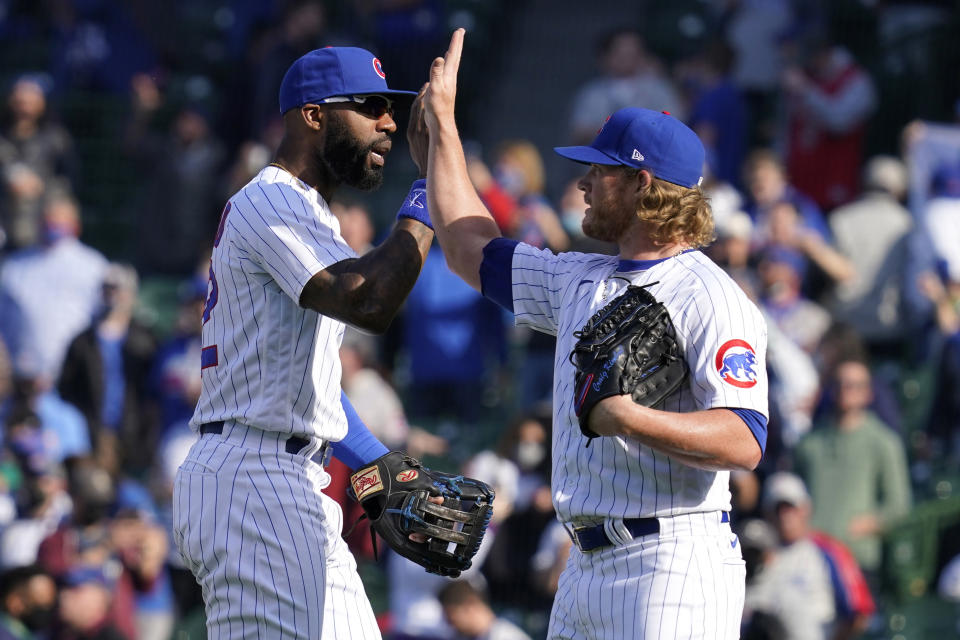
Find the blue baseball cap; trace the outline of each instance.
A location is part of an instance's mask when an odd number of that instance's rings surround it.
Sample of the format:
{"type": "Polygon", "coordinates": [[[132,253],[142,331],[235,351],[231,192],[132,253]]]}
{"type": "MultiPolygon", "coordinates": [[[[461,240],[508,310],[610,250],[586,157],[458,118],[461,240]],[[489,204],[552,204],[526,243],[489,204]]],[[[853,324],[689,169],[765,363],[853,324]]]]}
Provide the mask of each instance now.
{"type": "Polygon", "coordinates": [[[386,77],[379,59],[365,49],[353,47],[329,47],[311,51],[296,60],[287,71],[282,81],[279,94],[280,114],[309,103],[320,103],[328,98],[376,94],[386,96],[396,100],[412,101],[417,92],[411,91],[392,90],[387,87],[386,77]]]}
{"type": "Polygon", "coordinates": [[[652,171],[655,177],[690,189],[700,184],[705,157],[705,150],[697,135],[688,127],[668,113],[641,108],[629,107],[619,110],[609,117],[589,146],[554,147],[555,152],[564,157],[585,164],[620,165],[652,171]]]}

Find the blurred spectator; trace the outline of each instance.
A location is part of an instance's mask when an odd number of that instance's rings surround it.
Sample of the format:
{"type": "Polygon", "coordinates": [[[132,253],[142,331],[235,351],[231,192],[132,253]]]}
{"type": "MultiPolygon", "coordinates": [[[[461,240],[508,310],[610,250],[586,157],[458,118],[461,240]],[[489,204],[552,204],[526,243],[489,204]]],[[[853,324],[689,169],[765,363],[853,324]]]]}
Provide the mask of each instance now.
{"type": "Polygon", "coordinates": [[[812,355],[784,333],[773,319],[767,316],[768,342],[767,357],[770,391],[771,418],[768,430],[768,440],[761,467],[765,469],[778,469],[783,461],[779,457],[785,453],[784,448],[791,450],[803,435],[810,430],[820,384],[820,376],[815,366],[812,355]]]}
{"type": "Polygon", "coordinates": [[[876,106],[877,98],[872,79],[847,50],[822,36],[815,36],[804,43],[802,66],[787,68],[783,75],[785,106],[787,112],[786,155],[788,171],[794,185],[812,198],[821,208],[828,210],[849,202],[859,193],[859,174],[863,159],[863,146],[867,119],[876,106]]]}
{"type": "Polygon", "coordinates": [[[0,640],[29,640],[47,638],[46,631],[51,625],[57,601],[57,587],[52,577],[35,564],[6,570],[0,574],[0,640]]]}
{"type": "Polygon", "coordinates": [[[751,116],[749,141],[754,144],[767,145],[774,143],[774,120],[780,77],[784,63],[782,48],[782,37],[793,29],[796,18],[792,0],[738,0],[726,4],[728,8],[725,33],[726,40],[735,53],[733,71],[734,80],[746,95],[751,116]]]}
{"type": "Polygon", "coordinates": [[[225,201],[244,186],[254,177],[270,162],[272,151],[266,144],[256,141],[248,140],[243,142],[236,152],[236,159],[226,172],[225,184],[220,200],[225,201]]]}
{"type": "Polygon", "coordinates": [[[188,425],[199,397],[202,383],[201,370],[197,365],[201,356],[202,313],[207,295],[208,284],[205,279],[195,277],[183,281],[178,289],[179,305],[173,333],[168,339],[159,346],[153,358],[150,382],[150,396],[156,399],[159,409],[159,433],[162,440],[182,434],[192,434],[188,425]]]}
{"type": "Polygon", "coordinates": [[[956,603],[960,603],[960,556],[954,556],[941,571],[937,586],[937,594],[945,600],[956,603]]]}
{"type": "Polygon", "coordinates": [[[544,195],[545,176],[542,158],[536,147],[528,140],[507,140],[499,145],[493,170],[489,169],[477,155],[471,155],[468,162],[468,172],[475,188],[484,200],[498,212],[497,220],[504,234],[537,247],[561,251],[569,247],[569,239],[553,208],[544,195]]]}
{"type": "MultiPolygon", "coordinates": [[[[390,624],[391,633],[387,637],[391,640],[449,640],[453,632],[444,619],[442,608],[437,598],[437,594],[450,579],[425,572],[422,567],[391,551],[387,555],[386,567],[389,584],[388,598],[391,615],[390,624]]],[[[474,567],[478,566],[474,559],[474,567]]]]}
{"type": "Polygon", "coordinates": [[[37,417],[42,431],[44,450],[51,461],[59,463],[73,456],[80,456],[89,454],[91,450],[89,432],[85,418],[79,410],[59,397],[55,390],[45,388],[45,381],[28,377],[15,378],[11,398],[6,415],[10,417],[24,411],[37,417]]]}
{"type": "Polygon", "coordinates": [[[506,356],[504,319],[499,307],[487,300],[451,272],[438,245],[434,243],[429,252],[419,278],[407,299],[404,317],[404,344],[410,366],[408,415],[415,421],[423,419],[432,420],[455,419],[463,429],[478,422],[483,408],[484,392],[494,381],[506,356]]]}
{"type": "Polygon", "coordinates": [[[755,259],[751,254],[751,245],[753,233],[753,224],[749,216],[740,210],[728,214],[715,225],[717,240],[705,250],[710,256],[747,294],[753,300],[759,299],[760,285],[756,271],[755,259]]]}
{"type": "Polygon", "coordinates": [[[77,202],[67,195],[54,195],[46,202],[44,210],[44,242],[41,246],[16,252],[0,267],[0,332],[10,350],[15,373],[40,379],[39,383],[47,389],[57,378],[69,343],[76,335],[90,324],[100,299],[101,286],[107,263],[100,253],[80,242],[80,215],[77,202]],[[51,301],[55,301],[56,313],[51,313],[51,301]]]}
{"type": "MultiPolygon", "coordinates": [[[[257,137],[271,121],[279,117],[277,102],[281,81],[291,62],[309,51],[335,42],[324,41],[328,23],[325,3],[312,0],[291,0],[280,5],[282,13],[276,28],[265,32],[262,38],[251,37],[250,55],[256,56],[248,71],[252,85],[236,96],[247,102],[250,112],[250,129],[244,133],[248,136],[257,137]]],[[[391,73],[391,80],[396,83],[396,73],[391,73]]]]}
{"type": "Polygon", "coordinates": [[[533,593],[539,595],[545,603],[551,603],[556,596],[560,575],[566,567],[570,552],[573,544],[569,534],[563,524],[555,519],[548,523],[542,532],[535,552],[530,561],[530,569],[532,573],[530,580],[533,593]]]}
{"type": "Polygon", "coordinates": [[[949,273],[945,262],[941,261],[938,265],[937,272],[929,271],[921,273],[918,280],[918,286],[922,292],[933,304],[935,325],[941,335],[950,337],[960,329],[960,273],[953,277],[949,273]]]}
{"type": "Polygon", "coordinates": [[[518,627],[505,619],[498,618],[484,598],[481,592],[466,580],[457,580],[446,585],[440,592],[438,596],[442,604],[445,618],[457,633],[456,640],[530,640],[529,636],[518,627]]]}
{"type": "Polygon", "coordinates": [[[552,584],[551,567],[562,572],[563,567],[555,567],[553,563],[562,552],[555,544],[555,537],[543,538],[557,522],[548,480],[544,479],[540,484],[534,486],[524,506],[517,505],[513,512],[498,524],[488,555],[482,567],[483,576],[487,579],[490,599],[499,606],[525,610],[548,609],[557,587],[549,588],[552,584]],[[536,567],[531,564],[543,543],[552,551],[542,551],[536,567]]]}
{"type": "Polygon", "coordinates": [[[424,454],[441,455],[446,451],[446,441],[417,427],[410,427],[399,397],[394,389],[376,367],[374,338],[348,326],[341,345],[340,354],[342,370],[341,385],[364,424],[390,449],[407,451],[411,456],[418,457],[424,454]]]}
{"type": "MultiPolygon", "coordinates": [[[[756,516],[759,511],[761,482],[759,475],[756,471],[732,470],[730,477],[731,507],[730,521],[736,523],[740,523],[756,516]]],[[[734,527],[735,533],[740,527],[734,527]]]]}
{"type": "Polygon", "coordinates": [[[0,529],[0,567],[22,566],[36,562],[38,549],[43,539],[55,530],[60,523],[71,511],[71,502],[67,494],[62,466],[52,459],[44,441],[44,435],[40,428],[38,417],[25,407],[11,411],[4,427],[4,448],[10,455],[15,466],[8,469],[10,479],[8,488],[15,500],[16,518],[0,529]]]}
{"type": "Polygon", "coordinates": [[[954,106],[954,123],[931,122],[919,120],[912,121],[905,126],[901,134],[904,156],[909,172],[909,184],[908,207],[916,216],[920,217],[932,195],[935,175],[940,168],[956,164],[960,158],[960,99],[954,106]]]}
{"type": "Polygon", "coordinates": [[[746,210],[760,230],[767,228],[770,210],[777,204],[784,202],[791,202],[799,215],[802,227],[817,233],[826,239],[829,235],[829,229],[820,209],[808,196],[798,191],[788,180],[783,164],[773,151],[766,149],[757,149],[750,153],[745,163],[744,172],[744,180],[751,199],[746,210]]]}
{"type": "Polygon", "coordinates": [[[797,469],[811,491],[814,508],[812,522],[815,527],[840,540],[849,547],[874,586],[881,559],[881,535],[910,510],[911,494],[904,445],[897,435],[882,423],[868,407],[871,400],[871,372],[863,361],[845,360],[837,364],[832,380],[836,395],[836,410],[802,440],[796,448],[797,469]]]}
{"type": "Polygon", "coordinates": [[[516,203],[512,224],[508,232],[511,237],[540,248],[549,248],[555,251],[564,251],[569,245],[569,240],[553,208],[544,195],[545,176],[542,158],[536,147],[528,140],[510,140],[501,143],[498,148],[493,173],[494,180],[516,203]]]}
{"type": "MultiPolygon", "coordinates": [[[[468,172],[479,194],[495,209],[501,210],[498,222],[506,235],[536,247],[562,251],[569,247],[570,240],[557,214],[544,195],[545,179],[542,157],[534,145],[526,140],[507,140],[499,145],[492,173],[478,157],[472,157],[468,164],[468,172]]],[[[524,328],[516,328],[512,334],[515,340],[523,344],[524,375],[521,382],[520,404],[524,409],[551,398],[553,385],[553,360],[556,341],[554,337],[524,328]]]]}
{"type": "Polygon", "coordinates": [[[960,156],[957,161],[939,166],[934,173],[931,189],[931,197],[926,206],[922,216],[926,230],[933,244],[936,256],[945,262],[947,274],[952,281],[960,281],[960,156]]]}
{"type": "Polygon", "coordinates": [[[960,331],[956,331],[947,341],[940,354],[935,375],[934,399],[930,410],[927,433],[937,441],[941,450],[945,452],[953,464],[960,459],[960,331]]]}
{"type": "Polygon", "coordinates": [[[146,33],[155,25],[146,24],[143,30],[136,24],[133,4],[111,0],[99,0],[92,2],[77,2],[70,0],[51,0],[47,5],[51,35],[51,66],[59,88],[85,90],[121,95],[126,89],[132,75],[154,67],[155,56],[146,33]]]}
{"type": "Polygon", "coordinates": [[[122,518],[111,518],[117,504],[117,486],[110,474],[90,459],[73,461],[68,471],[68,487],[73,506],[71,517],[41,543],[37,560],[43,567],[59,578],[65,578],[75,567],[95,567],[115,581],[109,606],[109,621],[126,638],[136,638],[136,593],[153,589],[162,570],[167,550],[167,540],[162,528],[138,520],[139,516],[125,513],[122,518]]]}
{"type": "Polygon", "coordinates": [[[13,368],[9,351],[3,339],[2,334],[0,334],[0,412],[13,389],[13,368]]]}
{"type": "MultiPolygon", "coordinates": [[[[766,223],[760,227],[760,235],[767,246],[781,247],[799,253],[806,264],[814,267],[828,278],[830,283],[836,282],[841,283],[848,281],[855,275],[852,264],[832,247],[820,234],[805,227],[796,206],[792,202],[785,201],[774,204],[769,208],[766,223]]],[[[805,266],[802,275],[806,275],[808,270],[805,266]]]]}
{"type": "MultiPolygon", "coordinates": [[[[850,360],[867,362],[869,357],[866,345],[858,333],[851,325],[835,321],[823,336],[814,356],[821,379],[825,381],[832,380],[839,365],[850,360]]],[[[869,409],[889,427],[900,434],[903,429],[900,404],[896,387],[898,383],[896,379],[889,379],[885,376],[871,375],[871,384],[869,409]]],[[[814,411],[814,422],[821,422],[827,419],[829,415],[836,412],[836,385],[824,384],[821,388],[817,405],[814,411]]]]}
{"type": "Polygon", "coordinates": [[[800,287],[806,270],[802,255],[790,249],[778,246],[774,246],[763,252],[758,269],[762,285],[761,308],[788,338],[807,352],[811,354],[831,322],[830,315],[823,307],[803,296],[800,287]]]}
{"type": "Polygon", "coordinates": [[[731,73],[734,63],[734,51],[726,44],[718,40],[705,49],[696,60],[695,79],[696,87],[693,98],[689,125],[699,136],[705,147],[709,171],[717,180],[739,186],[742,178],[741,171],[748,140],[748,118],[746,102],[731,73]]]}
{"type": "Polygon", "coordinates": [[[350,247],[359,255],[363,255],[373,248],[373,242],[375,235],[375,228],[368,209],[363,204],[354,201],[334,200],[330,205],[330,209],[339,222],[341,235],[350,247]]]}
{"type": "Polygon", "coordinates": [[[601,75],[582,86],[577,91],[572,102],[571,121],[571,144],[587,144],[593,139],[606,118],[621,108],[630,106],[668,112],[681,120],[686,120],[686,110],[670,80],[664,75],[660,61],[646,51],[642,37],[636,30],[629,28],[619,28],[607,34],[599,41],[596,51],[601,75]]]}
{"type": "Polygon", "coordinates": [[[502,433],[496,447],[496,454],[501,458],[514,464],[518,470],[517,487],[514,493],[516,508],[520,510],[526,509],[532,502],[535,492],[544,485],[549,485],[551,460],[550,458],[551,436],[548,426],[550,422],[549,412],[545,416],[541,407],[539,411],[535,409],[523,413],[514,419],[502,433]]]}
{"type": "Polygon", "coordinates": [[[149,377],[156,349],[156,341],[151,332],[132,318],[137,299],[138,280],[136,271],[129,265],[111,263],[104,277],[100,309],[95,323],[77,336],[69,346],[58,384],[61,397],[81,410],[87,421],[91,440],[99,462],[115,474],[122,468],[126,474],[142,476],[151,463],[157,440],[156,410],[149,393],[149,377]]]}
{"type": "Polygon", "coordinates": [[[858,200],[835,210],[830,214],[829,223],[837,249],[851,263],[853,276],[836,284],[829,307],[835,319],[852,325],[875,352],[886,350],[903,339],[906,329],[903,311],[903,290],[908,257],[907,248],[908,238],[913,226],[912,215],[900,204],[906,195],[907,183],[906,167],[899,159],[888,156],[876,156],[869,161],[864,171],[864,195],[858,200]]]}
{"type": "MultiPolygon", "coordinates": [[[[168,539],[172,536],[172,496],[175,473],[198,436],[188,425],[199,396],[202,383],[200,366],[202,313],[204,307],[208,286],[205,279],[197,277],[183,281],[178,292],[180,305],[173,335],[160,346],[154,359],[151,377],[151,395],[156,398],[159,407],[160,437],[153,465],[152,488],[156,496],[160,520],[166,525],[168,539]]],[[[181,621],[197,610],[203,611],[201,590],[192,573],[186,566],[174,545],[170,545],[167,562],[176,611],[181,621]]]]}
{"type": "Polygon", "coordinates": [[[60,624],[57,637],[66,640],[128,640],[130,636],[121,632],[111,620],[110,611],[113,604],[116,585],[116,577],[109,568],[99,565],[79,565],[70,569],[62,576],[58,611],[60,624]]]}
{"type": "Polygon", "coordinates": [[[137,74],[131,83],[132,116],[125,134],[124,147],[127,155],[137,162],[149,179],[139,192],[132,215],[136,221],[137,266],[143,276],[160,275],[186,277],[194,271],[197,259],[209,245],[213,236],[222,204],[218,178],[225,155],[222,144],[213,136],[208,108],[197,104],[187,104],[178,110],[168,131],[164,134],[150,132],[149,126],[164,102],[164,96],[154,80],[146,74],[137,74]]]}
{"type": "Polygon", "coordinates": [[[788,640],[854,638],[865,630],[875,607],[865,580],[850,551],[840,542],[810,528],[812,506],[810,497],[801,479],[791,473],[779,472],[767,477],[763,500],[765,516],[775,529],[779,542],[747,589],[745,604],[745,618],[764,612],[777,618],[783,625],[785,632],[781,637],[788,640]]]}
{"type": "Polygon", "coordinates": [[[377,54],[381,59],[390,61],[390,66],[385,71],[396,86],[420,87],[426,79],[424,72],[438,53],[444,50],[448,29],[447,14],[449,3],[442,0],[363,0],[352,3],[370,24],[377,54]]]}
{"type": "Polygon", "coordinates": [[[51,84],[50,79],[38,74],[25,74],[16,79],[9,94],[6,113],[0,129],[0,176],[4,194],[0,202],[0,248],[4,247],[2,235],[6,235],[8,249],[24,248],[38,244],[42,237],[42,207],[44,194],[50,191],[68,191],[76,172],[76,158],[69,132],[50,118],[46,100],[51,84]]]}

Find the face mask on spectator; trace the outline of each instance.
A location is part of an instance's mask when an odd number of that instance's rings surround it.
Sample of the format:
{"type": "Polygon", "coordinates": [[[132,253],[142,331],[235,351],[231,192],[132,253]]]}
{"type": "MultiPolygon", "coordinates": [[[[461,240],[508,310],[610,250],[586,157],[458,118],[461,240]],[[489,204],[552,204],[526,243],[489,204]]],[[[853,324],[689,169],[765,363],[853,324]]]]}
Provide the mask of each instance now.
{"type": "Polygon", "coordinates": [[[515,455],[519,466],[524,470],[531,470],[537,466],[545,457],[545,448],[542,443],[536,442],[520,442],[517,446],[515,455]]]}
{"type": "Polygon", "coordinates": [[[500,166],[494,171],[495,179],[500,186],[512,196],[516,197],[522,195],[525,190],[525,179],[522,172],[514,168],[500,166]]]}
{"type": "Polygon", "coordinates": [[[52,619],[54,610],[53,606],[35,606],[25,612],[19,616],[19,621],[32,632],[38,632],[46,630],[49,626],[52,619]]]}
{"type": "Polygon", "coordinates": [[[62,225],[48,222],[44,224],[43,240],[46,245],[51,246],[63,239],[76,236],[74,230],[70,227],[66,225],[62,225]]]}

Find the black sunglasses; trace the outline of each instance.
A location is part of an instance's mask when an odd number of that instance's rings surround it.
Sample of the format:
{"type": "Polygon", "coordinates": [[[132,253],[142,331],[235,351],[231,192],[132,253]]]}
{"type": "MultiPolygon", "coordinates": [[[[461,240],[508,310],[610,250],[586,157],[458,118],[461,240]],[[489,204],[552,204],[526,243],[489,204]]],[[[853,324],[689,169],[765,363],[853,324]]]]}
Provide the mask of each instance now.
{"type": "Polygon", "coordinates": [[[355,105],[355,109],[362,114],[375,119],[379,119],[386,115],[393,117],[395,112],[393,100],[382,95],[376,94],[364,95],[336,96],[324,99],[323,103],[351,103],[355,105]]]}

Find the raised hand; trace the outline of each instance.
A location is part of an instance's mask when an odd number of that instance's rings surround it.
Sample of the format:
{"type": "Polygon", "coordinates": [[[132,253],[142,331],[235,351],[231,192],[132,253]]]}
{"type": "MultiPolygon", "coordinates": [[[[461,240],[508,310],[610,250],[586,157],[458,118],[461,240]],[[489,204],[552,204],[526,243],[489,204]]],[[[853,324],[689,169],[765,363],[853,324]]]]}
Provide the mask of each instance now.
{"type": "Polygon", "coordinates": [[[426,177],[428,159],[429,133],[424,118],[424,109],[423,98],[429,83],[425,83],[411,105],[408,125],[406,134],[412,159],[419,169],[419,177],[426,177]]]}
{"type": "Polygon", "coordinates": [[[454,110],[456,97],[457,77],[463,45],[465,30],[461,28],[453,32],[447,52],[442,58],[438,57],[433,62],[430,69],[429,80],[422,101],[425,108],[425,122],[431,133],[435,133],[440,124],[454,124],[454,110]]]}

